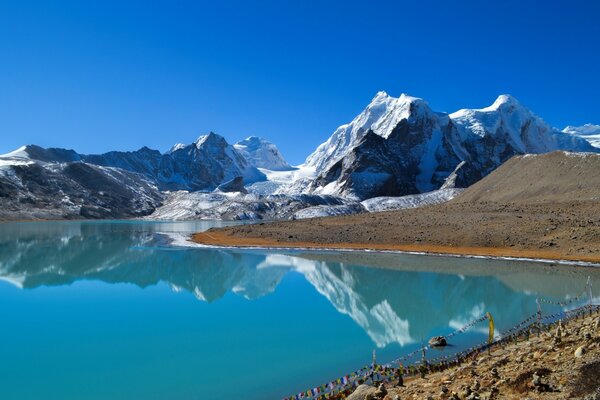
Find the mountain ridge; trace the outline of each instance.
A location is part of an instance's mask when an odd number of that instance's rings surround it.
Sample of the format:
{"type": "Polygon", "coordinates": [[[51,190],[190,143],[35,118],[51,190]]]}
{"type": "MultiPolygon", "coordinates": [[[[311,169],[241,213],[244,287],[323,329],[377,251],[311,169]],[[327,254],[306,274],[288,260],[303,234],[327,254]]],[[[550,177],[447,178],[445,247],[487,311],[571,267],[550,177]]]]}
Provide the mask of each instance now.
{"type": "MultiPolygon", "coordinates": [[[[232,145],[215,132],[209,132],[190,144],[178,143],[163,153],[145,146],[135,151],[113,151],[101,154],[80,154],[74,150],[27,145],[0,157],[0,193],[15,193],[21,202],[34,198],[26,187],[32,184],[42,204],[57,204],[43,194],[44,183],[48,186],[48,193],[61,193],[52,183],[59,180],[68,193],[81,186],[82,182],[76,182],[66,173],[72,170],[99,174],[98,179],[112,179],[116,171],[123,176],[122,187],[114,191],[136,196],[136,183],[149,190],[150,203],[140,208],[146,212],[160,206],[165,197],[161,192],[186,191],[167,198],[182,200],[186,192],[216,192],[249,193],[245,203],[231,204],[231,212],[216,214],[258,218],[265,213],[255,211],[270,203],[262,197],[272,195],[280,196],[276,203],[295,202],[299,195],[317,196],[300,202],[300,207],[321,207],[319,197],[331,196],[349,200],[354,206],[343,205],[312,211],[306,215],[361,211],[360,202],[367,199],[417,195],[436,191],[467,187],[480,180],[513,156],[523,154],[540,154],[558,150],[582,152],[600,152],[600,147],[593,147],[600,127],[590,124],[579,127],[568,126],[562,132],[551,127],[511,95],[499,95],[491,105],[478,109],[462,109],[450,114],[434,111],[424,99],[403,94],[396,98],[382,91],[377,93],[364,110],[348,123],[340,126],[300,166],[290,166],[273,143],[259,137],[251,136],[232,145]],[[77,163],[82,166],[68,166],[77,163]]],[[[121,209],[118,215],[123,215],[121,201],[115,201],[101,215],[110,215],[110,210],[121,209]]],[[[176,208],[167,215],[198,215],[189,208],[183,214],[176,208]]],[[[203,205],[203,199],[190,198],[189,204],[203,205]]],[[[96,192],[86,192],[86,201],[91,201],[96,192]]],[[[432,198],[449,198],[435,193],[432,198]]],[[[390,204],[404,204],[404,201],[392,202],[385,200],[390,204]]],[[[288,215],[275,212],[268,215],[288,215]]]]}
{"type": "Polygon", "coordinates": [[[462,109],[450,114],[434,112],[424,100],[403,94],[396,99],[384,92],[379,92],[367,107],[350,122],[341,126],[307,158],[305,165],[315,167],[314,180],[302,184],[290,184],[290,192],[305,191],[312,193],[347,196],[362,199],[378,196],[398,196],[414,194],[449,187],[467,187],[485,176],[514,155],[530,153],[538,154],[557,150],[598,152],[586,139],[553,129],[511,95],[501,95],[489,106],[479,109],[462,109]]]}

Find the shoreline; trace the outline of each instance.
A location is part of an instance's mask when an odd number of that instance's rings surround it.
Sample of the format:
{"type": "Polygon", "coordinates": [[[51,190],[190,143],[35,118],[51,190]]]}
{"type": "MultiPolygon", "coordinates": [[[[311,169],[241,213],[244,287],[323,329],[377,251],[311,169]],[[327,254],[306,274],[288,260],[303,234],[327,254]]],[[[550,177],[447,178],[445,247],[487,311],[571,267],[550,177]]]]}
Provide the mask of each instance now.
{"type": "Polygon", "coordinates": [[[584,266],[600,267],[600,257],[593,256],[573,257],[557,251],[529,250],[492,247],[457,246],[447,246],[424,244],[400,244],[396,245],[376,243],[347,243],[284,242],[262,238],[233,236],[214,230],[195,233],[191,235],[191,242],[204,246],[226,248],[242,249],[332,251],[388,252],[393,253],[460,257],[473,258],[504,259],[575,265],[584,266]]]}
{"type": "MultiPolygon", "coordinates": [[[[376,398],[386,400],[395,398],[484,399],[589,399],[600,391],[600,361],[599,310],[597,306],[584,306],[578,314],[543,325],[541,330],[537,330],[534,323],[499,340],[485,351],[474,350],[468,355],[435,360],[423,369],[416,367],[405,376],[402,385],[398,385],[398,366],[406,367],[401,361],[386,364],[375,384],[365,376],[347,388],[342,387],[327,398],[336,400],[376,398]],[[589,312],[584,309],[590,307],[589,312]]],[[[314,396],[309,398],[321,399],[325,397],[314,396]]]]}

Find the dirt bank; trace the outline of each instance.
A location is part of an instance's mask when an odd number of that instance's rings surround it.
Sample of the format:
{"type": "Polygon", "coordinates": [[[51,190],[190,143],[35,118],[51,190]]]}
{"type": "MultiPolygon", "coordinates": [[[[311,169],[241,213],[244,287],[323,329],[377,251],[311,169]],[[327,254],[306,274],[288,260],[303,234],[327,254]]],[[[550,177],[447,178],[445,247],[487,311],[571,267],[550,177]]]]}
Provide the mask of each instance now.
{"type": "Polygon", "coordinates": [[[238,246],[300,247],[421,251],[438,253],[539,258],[594,262],[600,262],[600,205],[596,201],[542,204],[488,203],[481,202],[471,203],[455,202],[415,209],[337,217],[319,218],[307,220],[274,222],[214,229],[193,235],[193,241],[209,245],[238,246]]]}

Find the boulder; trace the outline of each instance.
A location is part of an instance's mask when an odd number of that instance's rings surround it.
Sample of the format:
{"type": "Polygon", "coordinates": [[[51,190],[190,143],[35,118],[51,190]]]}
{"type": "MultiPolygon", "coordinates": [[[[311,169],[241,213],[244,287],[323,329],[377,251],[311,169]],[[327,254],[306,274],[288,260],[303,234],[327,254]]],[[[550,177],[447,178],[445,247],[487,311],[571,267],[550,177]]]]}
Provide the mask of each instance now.
{"type": "Polygon", "coordinates": [[[447,346],[447,342],[445,337],[441,336],[435,336],[430,339],[428,343],[430,347],[442,347],[447,346]]]}
{"type": "Polygon", "coordinates": [[[362,384],[364,385],[359,385],[356,389],[351,395],[347,397],[347,400],[366,400],[368,395],[374,395],[377,390],[374,386],[366,385],[362,384]]]}

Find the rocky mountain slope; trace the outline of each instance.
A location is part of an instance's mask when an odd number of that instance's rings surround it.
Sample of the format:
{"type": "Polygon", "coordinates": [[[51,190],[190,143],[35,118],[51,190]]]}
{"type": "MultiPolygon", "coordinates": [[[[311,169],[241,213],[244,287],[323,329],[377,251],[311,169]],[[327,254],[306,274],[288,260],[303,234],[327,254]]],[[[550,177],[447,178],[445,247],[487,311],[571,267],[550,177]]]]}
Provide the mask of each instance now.
{"type": "Polygon", "coordinates": [[[177,144],[169,152],[162,154],[158,151],[144,147],[135,151],[114,151],[97,155],[90,155],[80,154],[72,150],[53,148],[46,149],[35,145],[24,146],[16,151],[0,157],[3,158],[62,163],[78,161],[105,167],[111,167],[144,175],[147,179],[155,183],[160,190],[212,190],[224,183],[241,176],[246,184],[266,179],[265,175],[252,165],[232,146],[228,144],[224,138],[211,132],[209,134],[201,136],[194,143],[187,145],[177,144]]]}
{"type": "Polygon", "coordinates": [[[142,174],[154,181],[161,190],[212,190],[221,184],[241,176],[246,184],[265,179],[265,176],[249,163],[233,146],[228,144],[224,138],[210,131],[209,134],[201,136],[194,143],[187,145],[177,145],[165,154],[145,147],[133,152],[111,152],[100,155],[89,155],[81,157],[86,161],[95,164],[120,168],[142,174]]]}
{"type": "Polygon", "coordinates": [[[102,167],[79,161],[64,163],[51,163],[5,159],[0,159],[0,220],[31,219],[112,218],[128,218],[150,214],[161,204],[162,194],[151,181],[141,175],[116,168],[102,167]]]}
{"type": "Polygon", "coordinates": [[[314,168],[314,179],[292,183],[287,190],[291,192],[300,191],[365,199],[378,196],[397,196],[426,192],[440,188],[466,187],[482,178],[515,154],[542,153],[558,150],[581,151],[597,151],[588,141],[577,136],[555,130],[509,95],[500,95],[491,106],[480,109],[464,109],[451,114],[434,112],[424,100],[406,95],[394,98],[381,91],[363,112],[350,123],[339,127],[328,140],[306,159],[305,167],[314,168]]]}

